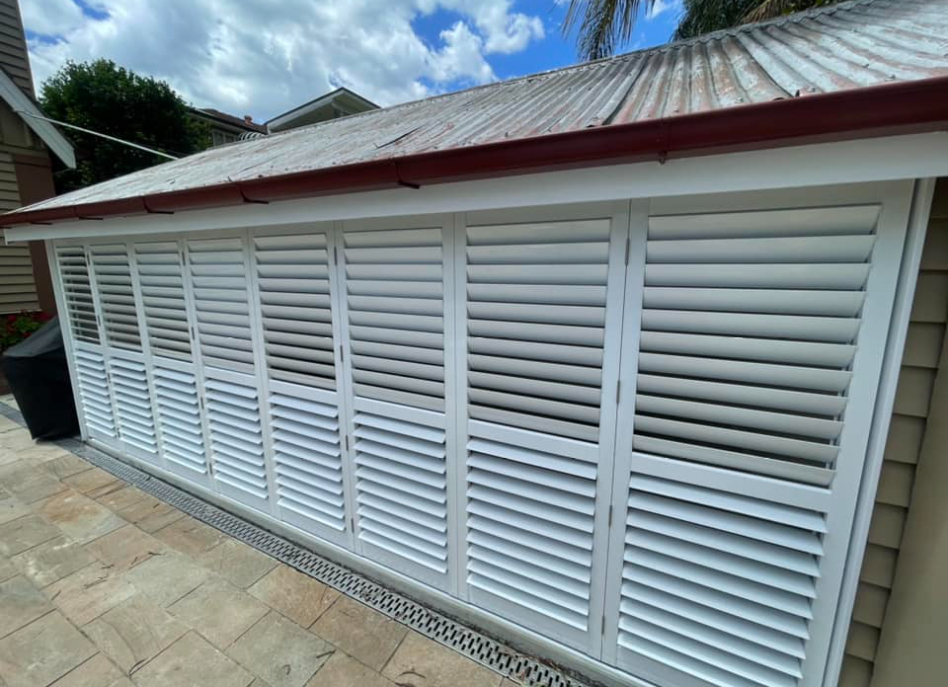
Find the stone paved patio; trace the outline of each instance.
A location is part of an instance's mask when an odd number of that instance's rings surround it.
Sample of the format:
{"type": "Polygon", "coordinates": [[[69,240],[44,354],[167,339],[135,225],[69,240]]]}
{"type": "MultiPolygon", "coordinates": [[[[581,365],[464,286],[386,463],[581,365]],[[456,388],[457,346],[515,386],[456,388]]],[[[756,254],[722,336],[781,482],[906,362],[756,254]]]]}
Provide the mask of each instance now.
{"type": "Polygon", "coordinates": [[[0,415],[0,687],[322,687],[511,687],[515,684],[463,656],[182,513],[54,445],[33,442],[24,428],[0,415]]]}

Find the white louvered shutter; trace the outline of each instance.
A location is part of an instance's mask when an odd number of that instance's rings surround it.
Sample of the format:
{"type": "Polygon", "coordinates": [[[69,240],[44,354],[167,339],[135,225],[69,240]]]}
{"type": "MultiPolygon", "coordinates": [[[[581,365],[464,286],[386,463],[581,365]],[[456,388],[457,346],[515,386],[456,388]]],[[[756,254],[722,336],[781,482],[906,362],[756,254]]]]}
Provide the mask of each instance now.
{"type": "Polygon", "coordinates": [[[117,430],[104,358],[101,352],[77,342],[75,346],[75,366],[83,415],[87,431],[91,437],[111,443],[117,439],[117,430]]]}
{"type": "Polygon", "coordinates": [[[252,379],[245,380],[243,375],[234,375],[225,380],[222,375],[218,378],[208,378],[205,383],[205,393],[212,461],[218,488],[223,494],[261,510],[267,510],[269,499],[267,474],[265,465],[258,393],[252,379]]]}
{"type": "Polygon", "coordinates": [[[89,251],[101,316],[106,352],[108,378],[111,385],[119,438],[129,453],[154,463],[158,461],[158,444],[148,374],[142,349],[142,341],[128,248],[125,243],[91,244],[89,251]]]}
{"type": "Polygon", "coordinates": [[[193,293],[198,342],[203,363],[208,367],[252,373],[254,364],[248,283],[248,273],[243,242],[239,237],[213,239],[193,239],[187,241],[191,288],[193,293]]]}
{"type": "Polygon", "coordinates": [[[249,267],[243,235],[223,238],[193,239],[187,241],[187,260],[197,334],[197,347],[204,369],[203,389],[212,470],[219,492],[260,510],[269,511],[269,483],[264,451],[258,380],[255,373],[249,267]]]}
{"type": "Polygon", "coordinates": [[[607,215],[603,218],[483,225],[469,218],[466,233],[467,427],[467,583],[470,598],[477,604],[588,652],[595,652],[599,641],[602,571],[596,562],[597,484],[602,463],[610,460],[612,424],[601,425],[601,407],[614,409],[614,386],[604,392],[604,361],[613,360],[610,376],[614,385],[622,287],[622,253],[628,222],[607,215]],[[611,313],[612,336],[607,335],[607,313],[611,313]]]}
{"type": "Polygon", "coordinates": [[[95,244],[90,246],[89,252],[94,273],[97,293],[101,310],[105,342],[111,347],[141,352],[141,341],[127,245],[123,243],[95,244]]]}
{"type": "Polygon", "coordinates": [[[188,303],[185,288],[185,266],[181,243],[174,241],[144,241],[133,246],[145,325],[153,369],[156,420],[160,431],[161,448],[168,470],[199,484],[208,485],[210,478],[207,446],[202,425],[202,410],[200,400],[200,386],[193,357],[188,303]]]}
{"type": "Polygon", "coordinates": [[[253,236],[253,254],[269,388],[269,423],[276,483],[277,505],[283,520],[334,542],[348,544],[339,403],[336,387],[336,371],[329,250],[330,238],[325,231],[314,229],[304,232],[290,233],[278,230],[257,230],[253,236]]]}
{"type": "Polygon", "coordinates": [[[55,249],[68,321],[73,341],[94,344],[100,343],[100,334],[91,287],[88,263],[85,247],[80,245],[57,245],[55,249]]]}
{"type": "Polygon", "coordinates": [[[387,227],[372,222],[364,225],[347,224],[343,236],[344,266],[348,332],[347,368],[351,376],[358,538],[365,554],[432,585],[445,588],[449,585],[449,560],[446,450],[448,446],[445,386],[445,228],[438,223],[407,228],[387,227]]]}
{"type": "Polygon", "coordinates": [[[617,621],[618,665],[664,685],[678,685],[685,675],[722,687],[819,685],[836,606],[891,311],[904,225],[879,232],[880,205],[650,217],[645,245],[643,291],[630,459],[617,469],[617,505],[625,531],[614,535],[609,565],[621,566],[617,621]]]}

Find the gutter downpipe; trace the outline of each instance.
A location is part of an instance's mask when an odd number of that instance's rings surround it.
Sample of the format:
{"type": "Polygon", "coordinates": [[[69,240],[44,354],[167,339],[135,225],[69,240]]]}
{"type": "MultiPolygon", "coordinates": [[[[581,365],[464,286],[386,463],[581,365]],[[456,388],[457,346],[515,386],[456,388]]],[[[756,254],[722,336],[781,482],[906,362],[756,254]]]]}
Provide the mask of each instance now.
{"type": "Polygon", "coordinates": [[[562,169],[681,157],[899,134],[948,131],[948,76],[794,98],[677,116],[419,154],[270,177],[136,197],[45,209],[16,211],[0,216],[0,227],[5,226],[152,213],[167,214],[185,210],[269,202],[337,193],[396,188],[562,169]]]}

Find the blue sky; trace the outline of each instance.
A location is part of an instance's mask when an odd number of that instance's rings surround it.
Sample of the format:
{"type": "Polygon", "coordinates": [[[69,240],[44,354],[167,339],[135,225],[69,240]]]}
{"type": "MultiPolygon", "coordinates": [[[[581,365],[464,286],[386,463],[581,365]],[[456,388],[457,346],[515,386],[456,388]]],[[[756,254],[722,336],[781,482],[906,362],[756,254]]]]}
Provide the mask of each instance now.
{"type": "MultiPolygon", "coordinates": [[[[240,0],[23,0],[21,4],[37,87],[69,58],[79,62],[104,56],[134,71],[167,80],[190,102],[263,121],[338,86],[346,86],[383,105],[395,103],[577,63],[575,35],[564,37],[560,29],[567,6],[562,0],[240,0]]],[[[674,30],[680,10],[680,0],[658,0],[655,13],[641,18],[625,51],[663,44],[674,30]]]]}

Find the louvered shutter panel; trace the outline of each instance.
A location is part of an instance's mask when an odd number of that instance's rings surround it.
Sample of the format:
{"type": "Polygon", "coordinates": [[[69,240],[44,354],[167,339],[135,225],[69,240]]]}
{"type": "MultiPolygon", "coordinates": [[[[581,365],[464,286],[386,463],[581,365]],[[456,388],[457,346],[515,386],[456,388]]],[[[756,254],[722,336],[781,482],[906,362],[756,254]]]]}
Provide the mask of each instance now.
{"type": "Polygon", "coordinates": [[[178,243],[170,241],[135,243],[135,254],[147,333],[152,355],[186,359],[191,359],[191,340],[184,288],[183,260],[178,243]]]}
{"type": "Polygon", "coordinates": [[[99,351],[90,349],[77,343],[74,350],[76,374],[84,421],[88,432],[91,437],[111,443],[117,439],[117,431],[104,357],[99,351]]]}
{"type": "Polygon", "coordinates": [[[264,458],[263,441],[258,393],[253,379],[242,375],[232,375],[227,378],[210,378],[205,381],[205,393],[212,464],[218,489],[227,496],[261,510],[268,510],[269,497],[267,472],[264,458]]]}
{"type": "Polygon", "coordinates": [[[253,238],[254,258],[259,294],[267,367],[271,378],[298,382],[331,390],[335,389],[335,357],[334,353],[327,235],[323,232],[289,234],[258,232],[253,238]]]}
{"type": "Polygon", "coordinates": [[[192,239],[187,242],[191,286],[193,294],[198,342],[203,362],[206,366],[252,373],[254,364],[247,270],[243,242],[240,237],[212,239],[192,239]]]}
{"type": "Polygon", "coordinates": [[[202,420],[203,412],[200,401],[201,385],[195,363],[187,296],[183,245],[175,240],[138,242],[133,246],[146,333],[151,355],[155,405],[154,410],[167,469],[191,481],[206,486],[211,485],[208,452],[202,420]]]}
{"type": "Polygon", "coordinates": [[[345,540],[346,518],[339,411],[336,394],[320,389],[310,389],[293,384],[270,380],[270,430],[276,476],[277,503],[283,520],[328,539],[341,543],[345,540]]]}
{"type": "Polygon", "coordinates": [[[636,404],[634,449],[647,453],[708,463],[819,484],[829,483],[839,449],[837,440],[842,429],[875,238],[874,231],[879,207],[864,207],[650,218],[647,249],[636,404]]]}
{"type": "Polygon", "coordinates": [[[127,246],[123,242],[112,244],[93,244],[89,249],[102,316],[102,324],[107,344],[112,347],[141,351],[141,337],[140,333],[127,246]]]}
{"type": "Polygon", "coordinates": [[[148,376],[143,362],[112,355],[109,360],[109,376],[111,381],[120,437],[129,452],[152,462],[156,462],[158,449],[152,403],[150,398],[148,376]]]}
{"type": "MultiPolygon", "coordinates": [[[[702,466],[684,470],[668,460],[640,457],[630,480],[622,574],[618,637],[620,665],[653,679],[668,667],[721,687],[791,687],[800,681],[823,550],[823,536],[827,530],[825,515],[832,498],[826,490],[702,466]]],[[[661,684],[676,684],[675,680],[664,679],[661,684]]]]}
{"type": "Polygon", "coordinates": [[[597,650],[601,585],[595,580],[603,572],[595,568],[598,464],[609,460],[611,438],[600,446],[601,410],[615,405],[603,392],[603,367],[607,356],[617,364],[618,347],[612,342],[607,355],[607,310],[612,309],[614,333],[618,333],[622,287],[621,264],[626,224],[607,215],[603,218],[478,225],[475,217],[466,229],[467,429],[467,586],[473,602],[585,651],[597,650]]]}
{"type": "Polygon", "coordinates": [[[209,478],[207,451],[202,426],[198,384],[191,364],[174,366],[166,360],[155,357],[154,379],[155,383],[156,413],[161,433],[162,450],[167,462],[168,469],[193,481],[205,484],[209,478]]]}
{"type": "Polygon", "coordinates": [[[70,329],[74,341],[99,344],[99,330],[92,293],[87,256],[84,247],[80,245],[57,245],[55,249],[63,291],[63,296],[70,329]]]}
{"type": "Polygon", "coordinates": [[[646,240],[630,458],[617,469],[617,505],[626,531],[613,537],[609,566],[620,566],[616,636],[619,666],[669,687],[689,678],[724,687],[821,685],[881,367],[904,229],[889,222],[884,235],[878,229],[884,206],[862,205],[650,217],[646,240]]]}
{"type": "Polygon", "coordinates": [[[347,363],[351,377],[357,506],[358,538],[366,554],[425,582],[445,589],[449,583],[449,564],[446,450],[448,444],[445,389],[445,230],[442,224],[402,228],[371,223],[361,225],[347,224],[343,233],[343,245],[349,352],[347,363]]]}

